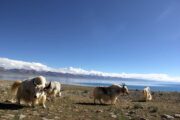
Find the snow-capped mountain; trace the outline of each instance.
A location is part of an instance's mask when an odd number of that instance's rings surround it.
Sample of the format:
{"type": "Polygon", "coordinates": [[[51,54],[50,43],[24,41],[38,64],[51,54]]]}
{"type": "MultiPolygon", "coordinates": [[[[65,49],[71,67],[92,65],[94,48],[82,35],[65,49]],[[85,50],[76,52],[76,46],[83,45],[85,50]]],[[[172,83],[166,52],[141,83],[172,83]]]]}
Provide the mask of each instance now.
{"type": "Polygon", "coordinates": [[[24,61],[16,60],[5,58],[0,58],[0,74],[4,74],[2,72],[21,73],[35,74],[39,74],[55,76],[64,76],[75,77],[98,78],[102,79],[118,78],[123,79],[121,78],[135,79],[152,80],[159,81],[180,82],[180,77],[172,77],[166,74],[141,74],[133,73],[127,74],[129,73],[108,73],[92,70],[86,70],[79,68],[67,67],[69,68],[53,68],[48,66],[41,63],[33,62],[28,62],[24,61]]]}

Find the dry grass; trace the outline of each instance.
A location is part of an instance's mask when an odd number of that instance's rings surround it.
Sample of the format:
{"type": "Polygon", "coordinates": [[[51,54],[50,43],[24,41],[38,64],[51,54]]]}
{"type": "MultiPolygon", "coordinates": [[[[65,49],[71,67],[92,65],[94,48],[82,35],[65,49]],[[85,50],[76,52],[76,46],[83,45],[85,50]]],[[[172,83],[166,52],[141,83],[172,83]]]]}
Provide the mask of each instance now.
{"type": "Polygon", "coordinates": [[[30,120],[54,119],[61,120],[109,120],[113,119],[122,120],[126,120],[131,119],[138,120],[141,118],[145,118],[151,120],[161,120],[161,115],[164,114],[174,115],[175,113],[179,113],[180,103],[180,93],[176,92],[155,92],[153,96],[154,97],[153,101],[148,102],[144,102],[139,99],[142,93],[141,91],[131,91],[130,96],[120,96],[118,101],[117,101],[116,105],[102,105],[98,104],[94,105],[93,102],[93,98],[89,97],[93,88],[89,87],[71,86],[67,85],[63,85],[62,97],[58,97],[53,101],[47,101],[47,109],[43,109],[40,105],[34,108],[24,106],[20,106],[13,104],[6,103],[5,101],[11,99],[11,96],[9,91],[12,81],[0,81],[0,120],[6,119],[13,120],[17,120],[21,119],[30,120]]]}

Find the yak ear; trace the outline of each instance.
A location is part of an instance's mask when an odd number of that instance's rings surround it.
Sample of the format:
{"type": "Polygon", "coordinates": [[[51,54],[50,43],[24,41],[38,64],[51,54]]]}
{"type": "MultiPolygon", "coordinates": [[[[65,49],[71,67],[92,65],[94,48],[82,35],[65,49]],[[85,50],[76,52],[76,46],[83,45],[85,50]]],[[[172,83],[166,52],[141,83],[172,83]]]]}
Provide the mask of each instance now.
{"type": "Polygon", "coordinates": [[[47,86],[43,89],[46,90],[50,89],[51,85],[51,82],[47,85],[45,85],[47,86]]]}
{"type": "Polygon", "coordinates": [[[33,83],[36,87],[37,83],[36,85],[35,79],[33,79],[33,83]]]}
{"type": "Polygon", "coordinates": [[[126,85],[125,83],[122,83],[122,84],[123,89],[126,85]]]}

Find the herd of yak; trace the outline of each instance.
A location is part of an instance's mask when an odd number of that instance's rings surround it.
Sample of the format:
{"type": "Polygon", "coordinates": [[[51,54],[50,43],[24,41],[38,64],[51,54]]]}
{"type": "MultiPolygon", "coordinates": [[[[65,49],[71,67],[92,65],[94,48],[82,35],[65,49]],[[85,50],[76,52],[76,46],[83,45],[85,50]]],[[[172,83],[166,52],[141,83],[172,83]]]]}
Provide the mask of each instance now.
{"type": "MultiPolygon", "coordinates": [[[[45,77],[41,76],[39,76],[26,80],[22,81],[18,80],[13,83],[11,87],[11,91],[14,97],[15,98],[12,98],[11,102],[19,104],[25,104],[33,107],[36,105],[42,105],[43,108],[46,108],[46,105],[45,105],[47,97],[52,98],[56,97],[57,96],[61,96],[61,86],[60,82],[55,82],[57,81],[51,82],[47,82],[45,77]]],[[[120,85],[116,84],[114,84],[108,87],[95,87],[92,93],[94,99],[94,103],[95,105],[97,99],[101,104],[110,102],[111,104],[115,104],[118,97],[121,93],[124,94],[129,94],[129,92],[127,86],[124,84],[120,85]]],[[[152,96],[149,87],[145,87],[143,91],[144,99],[147,100],[152,100],[152,96]]]]}

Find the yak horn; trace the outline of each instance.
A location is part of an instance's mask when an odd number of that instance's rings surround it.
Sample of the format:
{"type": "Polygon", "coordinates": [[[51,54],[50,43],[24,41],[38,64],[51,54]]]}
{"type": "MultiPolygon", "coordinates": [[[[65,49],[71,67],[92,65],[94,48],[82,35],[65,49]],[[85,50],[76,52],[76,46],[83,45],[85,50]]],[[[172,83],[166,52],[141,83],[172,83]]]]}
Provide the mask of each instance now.
{"type": "Polygon", "coordinates": [[[51,86],[51,82],[47,85],[46,86],[44,89],[46,90],[50,88],[51,86]]]}

